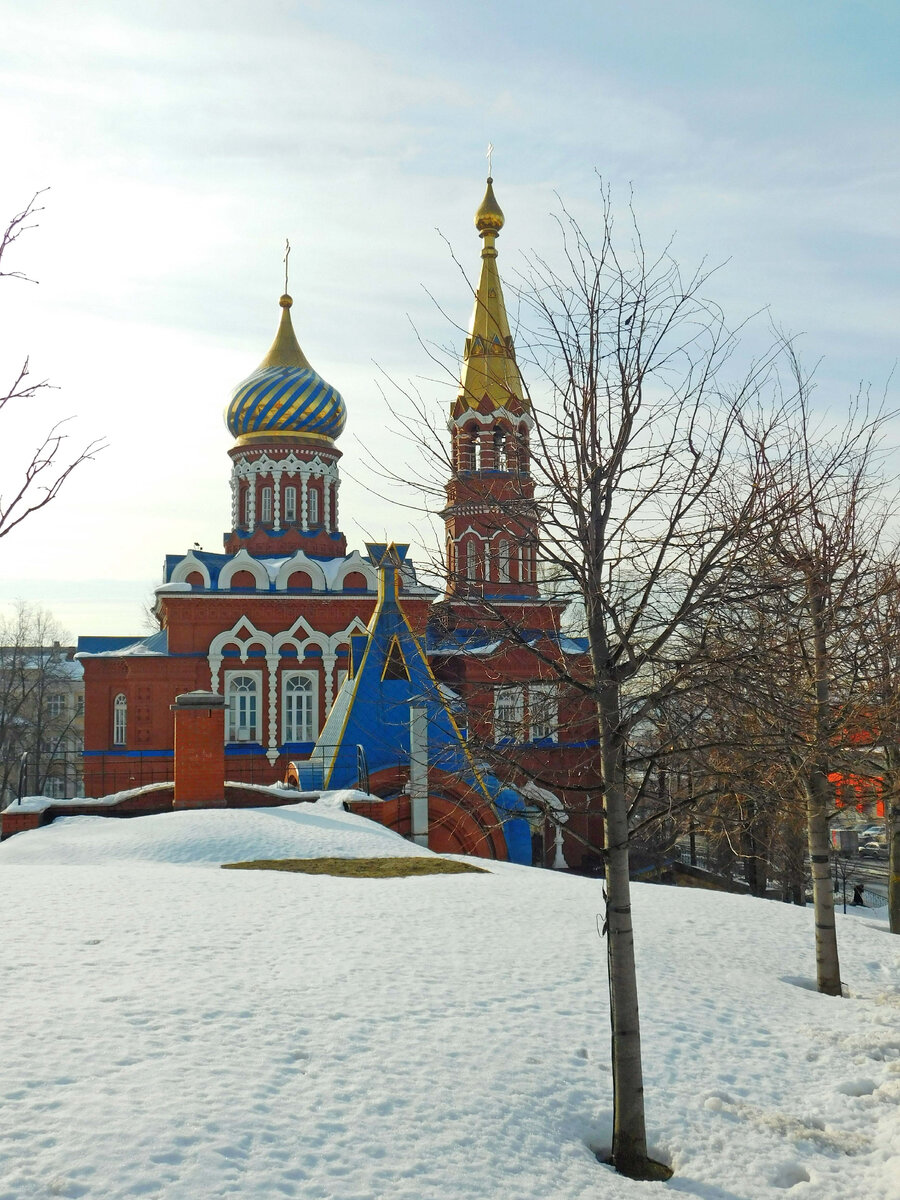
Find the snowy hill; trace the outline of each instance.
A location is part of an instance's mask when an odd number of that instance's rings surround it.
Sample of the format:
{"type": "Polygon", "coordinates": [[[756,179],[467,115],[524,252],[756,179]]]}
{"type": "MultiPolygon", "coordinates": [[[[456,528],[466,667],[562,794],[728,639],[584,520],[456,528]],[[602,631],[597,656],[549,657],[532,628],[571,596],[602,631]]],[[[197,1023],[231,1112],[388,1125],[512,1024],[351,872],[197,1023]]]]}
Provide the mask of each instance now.
{"type": "Polygon", "coordinates": [[[601,888],[591,881],[491,863],[491,874],[372,880],[216,869],[214,863],[254,857],[423,854],[388,831],[323,802],[280,809],[169,814],[125,820],[81,816],[18,836],[0,846],[4,1027],[0,1068],[0,1200],[61,1197],[272,1200],[273,1196],[342,1200],[509,1200],[683,1196],[709,1200],[791,1197],[824,1200],[898,1200],[900,1186],[900,941],[869,915],[839,918],[843,972],[851,998],[828,1000],[805,987],[813,972],[811,913],[749,898],[641,885],[635,891],[649,1130],[655,1153],[676,1169],[669,1185],[632,1183],[597,1163],[591,1148],[609,1145],[611,1117],[605,951],[596,929],[601,888]]]}

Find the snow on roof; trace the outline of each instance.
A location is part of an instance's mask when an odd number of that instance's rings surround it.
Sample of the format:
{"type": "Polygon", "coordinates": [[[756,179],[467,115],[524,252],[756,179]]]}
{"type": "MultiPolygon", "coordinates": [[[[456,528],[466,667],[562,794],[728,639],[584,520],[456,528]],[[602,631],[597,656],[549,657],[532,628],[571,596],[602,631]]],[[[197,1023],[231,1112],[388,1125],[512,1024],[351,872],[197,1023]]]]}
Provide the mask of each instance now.
{"type": "Polygon", "coordinates": [[[130,657],[166,656],[168,652],[167,641],[168,631],[164,629],[151,635],[131,641],[127,639],[109,638],[79,639],[79,653],[75,656],[79,659],[89,657],[109,657],[113,658],[130,657]],[[108,641],[113,643],[111,647],[93,649],[81,648],[83,643],[102,643],[108,641]]]}

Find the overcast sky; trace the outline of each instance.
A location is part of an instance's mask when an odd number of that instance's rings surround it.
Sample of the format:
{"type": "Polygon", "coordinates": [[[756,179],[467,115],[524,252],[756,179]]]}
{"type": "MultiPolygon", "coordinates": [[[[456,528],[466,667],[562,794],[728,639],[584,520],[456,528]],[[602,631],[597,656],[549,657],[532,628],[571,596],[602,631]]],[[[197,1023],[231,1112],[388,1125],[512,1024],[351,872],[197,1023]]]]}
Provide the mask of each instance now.
{"type": "Polygon", "coordinates": [[[57,387],[0,422],[1,492],[13,483],[13,452],[68,413],[73,445],[101,435],[110,448],[78,472],[59,499],[0,542],[0,603],[19,596],[45,604],[75,633],[141,633],[141,606],[160,577],[163,556],[199,544],[218,551],[230,515],[228,436],[221,416],[231,390],[263,357],[277,326],[284,237],[290,237],[294,326],[311,364],[346,398],[341,522],[352,548],[371,536],[417,540],[409,513],[365,491],[361,444],[386,461],[409,460],[377,381],[380,371],[400,381],[435,374],[416,337],[460,343],[447,319],[465,324],[472,302],[446,243],[475,276],[479,246],[471,220],[483,192],[486,143],[493,141],[496,192],[508,220],[499,242],[501,271],[510,279],[526,251],[554,253],[557,194],[590,232],[598,212],[598,172],[623,202],[632,186],[643,232],[658,247],[673,233],[680,261],[724,263],[711,290],[735,322],[767,306],[818,367],[819,401],[841,409],[861,379],[883,390],[898,357],[900,8],[894,0],[753,0],[516,3],[191,0],[0,0],[0,217],[9,216],[46,185],[45,212],[3,268],[27,270],[40,284],[0,280],[0,383],[29,353],[34,374],[57,387]]]}

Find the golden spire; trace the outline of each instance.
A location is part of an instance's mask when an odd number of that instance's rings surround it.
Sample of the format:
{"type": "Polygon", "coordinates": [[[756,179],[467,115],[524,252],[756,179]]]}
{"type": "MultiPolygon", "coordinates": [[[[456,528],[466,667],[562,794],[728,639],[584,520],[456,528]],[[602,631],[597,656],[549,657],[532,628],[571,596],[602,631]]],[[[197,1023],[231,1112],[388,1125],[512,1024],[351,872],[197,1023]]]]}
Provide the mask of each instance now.
{"type": "Polygon", "coordinates": [[[481,275],[476,293],[474,309],[466,342],[459,400],[471,409],[484,408],[485,399],[490,407],[526,409],[527,405],[524,399],[497,266],[496,238],[505,223],[505,218],[495,198],[492,186],[493,180],[489,175],[484,198],[475,216],[475,225],[483,242],[481,275]]]}
{"type": "Polygon", "coordinates": [[[291,296],[286,293],[280,297],[279,303],[282,309],[281,321],[275,338],[268,352],[260,364],[258,369],[270,367],[296,367],[312,369],[297,341],[290,314],[290,309],[293,302],[291,296]]]}

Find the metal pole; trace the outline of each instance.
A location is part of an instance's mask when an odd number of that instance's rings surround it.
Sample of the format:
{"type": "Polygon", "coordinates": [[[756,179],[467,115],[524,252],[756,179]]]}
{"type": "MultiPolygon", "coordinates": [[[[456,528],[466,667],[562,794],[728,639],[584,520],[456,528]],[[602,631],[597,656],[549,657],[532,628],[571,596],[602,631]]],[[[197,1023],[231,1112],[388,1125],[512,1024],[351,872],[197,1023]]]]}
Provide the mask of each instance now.
{"type": "Polygon", "coordinates": [[[410,774],[409,783],[411,826],[411,838],[415,843],[428,847],[428,743],[427,708],[420,706],[410,706],[410,774]]]}

